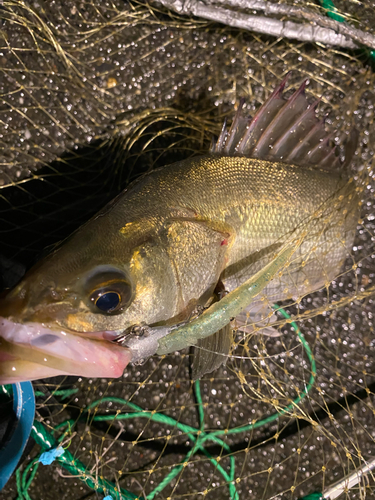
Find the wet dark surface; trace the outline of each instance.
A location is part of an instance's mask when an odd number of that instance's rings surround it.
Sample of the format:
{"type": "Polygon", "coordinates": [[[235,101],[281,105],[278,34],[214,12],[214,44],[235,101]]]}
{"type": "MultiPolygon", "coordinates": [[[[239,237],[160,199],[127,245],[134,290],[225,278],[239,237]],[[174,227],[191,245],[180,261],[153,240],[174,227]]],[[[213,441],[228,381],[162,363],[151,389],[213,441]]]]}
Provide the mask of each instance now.
{"type": "MultiPolygon", "coordinates": [[[[151,13],[148,7],[120,2],[93,4],[60,1],[50,5],[33,2],[13,9],[12,21],[7,6],[1,13],[4,17],[1,61],[3,102],[1,107],[3,159],[0,176],[4,183],[17,182],[36,172],[35,180],[0,189],[1,259],[3,286],[9,285],[43,253],[45,247],[56,243],[85,221],[140,173],[207,149],[212,135],[218,132],[223,118],[240,96],[246,95],[250,114],[287,71],[293,69],[291,84],[309,76],[311,97],[324,93],[321,111],[332,109],[328,122],[338,129],[338,143],[354,123],[360,132],[360,146],[353,167],[364,202],[356,240],[342,275],[327,289],[301,300],[299,311],[303,319],[298,323],[315,357],[317,374],[314,386],[304,400],[278,419],[256,429],[233,433],[227,431],[260,420],[283,409],[303,391],[311,375],[310,363],[290,324],[282,327],[282,338],[253,337],[233,351],[227,365],[200,381],[206,431],[227,430],[220,438],[224,443],[207,440],[204,449],[217,461],[213,463],[200,449],[191,456],[178,474],[155,498],[205,498],[218,500],[231,498],[226,475],[234,467],[233,481],[240,499],[296,498],[324,488],[373,457],[375,432],[374,409],[375,376],[374,361],[373,299],[365,294],[374,285],[374,176],[370,164],[374,139],[374,76],[359,59],[336,50],[256,36],[195,20],[178,21],[164,13],[151,13]],[[329,310],[329,303],[341,300],[342,308],[329,310]],[[15,22],[22,19],[28,28],[15,22]]],[[[129,367],[121,380],[57,379],[34,385],[39,392],[37,418],[50,430],[70,418],[76,424],[62,440],[72,454],[86,465],[86,469],[138,495],[149,494],[176,465],[184,462],[193,445],[192,436],[170,424],[151,421],[149,414],[125,420],[93,421],[94,415],[114,415],[129,412],[129,407],[113,398],[121,398],[199,429],[198,405],[190,375],[189,351],[163,357],[154,357],[141,366],[129,367]],[[52,393],[56,389],[77,389],[67,398],[52,393]],[[83,412],[89,404],[101,400],[97,411],[83,412]]],[[[28,491],[33,500],[104,498],[55,464],[39,467],[28,491]]],[[[15,476],[0,495],[1,500],[18,498],[15,476]]],[[[22,471],[41,449],[35,445],[25,458],[22,471]]],[[[366,489],[367,498],[375,498],[372,479],[366,489]]],[[[346,494],[349,499],[364,498],[358,489],[346,494]]],[[[290,314],[298,314],[297,306],[290,306],[290,314]]]]}

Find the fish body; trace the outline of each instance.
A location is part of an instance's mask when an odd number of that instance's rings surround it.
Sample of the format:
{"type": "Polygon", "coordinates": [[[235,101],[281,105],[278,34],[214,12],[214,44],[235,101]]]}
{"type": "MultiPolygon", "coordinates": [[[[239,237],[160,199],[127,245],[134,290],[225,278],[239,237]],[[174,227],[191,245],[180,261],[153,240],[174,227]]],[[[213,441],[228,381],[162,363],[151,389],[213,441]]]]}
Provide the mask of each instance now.
{"type": "MultiPolygon", "coordinates": [[[[266,265],[286,242],[302,237],[302,241],[287,270],[268,284],[263,293],[270,303],[309,293],[330,282],[338,273],[352,246],[358,218],[359,201],[354,182],[350,182],[344,168],[334,168],[340,165],[305,97],[301,88],[287,102],[282,95],[282,83],[252,120],[246,122],[238,112],[229,132],[225,127],[211,154],[182,161],[153,171],[140,178],[30,271],[2,302],[0,315],[13,324],[43,325],[50,333],[49,343],[54,344],[53,335],[61,341],[60,332],[108,347],[108,341],[133,326],[173,324],[189,319],[197,307],[206,305],[220,282],[228,292],[233,290],[266,265]],[[282,118],[286,126],[287,135],[279,123],[282,118]]],[[[0,332],[0,349],[17,359],[20,377],[33,378],[22,369],[18,349],[23,339],[14,342],[7,323],[0,332]]],[[[28,362],[40,363],[34,352],[50,348],[40,338],[30,351],[28,362]]],[[[108,368],[107,376],[115,376],[132,357],[124,347],[126,355],[115,370],[108,368]]],[[[80,375],[79,363],[70,371],[66,362],[60,371],[80,375]]],[[[9,380],[9,375],[0,373],[0,381],[9,380]]]]}

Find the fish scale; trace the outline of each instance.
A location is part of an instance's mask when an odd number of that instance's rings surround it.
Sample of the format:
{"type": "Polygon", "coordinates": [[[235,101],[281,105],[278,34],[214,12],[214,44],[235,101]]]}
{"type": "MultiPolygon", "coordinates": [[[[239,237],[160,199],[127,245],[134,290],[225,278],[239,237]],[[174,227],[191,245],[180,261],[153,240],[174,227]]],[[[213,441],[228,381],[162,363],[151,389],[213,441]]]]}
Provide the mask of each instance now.
{"type": "MultiPolygon", "coordinates": [[[[147,177],[147,184],[158,186],[151,195],[142,183],[113,209],[119,219],[121,213],[128,213],[128,207],[139,207],[133,218],[146,218],[152,213],[161,212],[159,224],[164,225],[168,219],[168,208],[178,203],[197,214],[197,221],[223,224],[235,237],[228,251],[226,264],[222,271],[222,278],[228,290],[232,290],[253,273],[258,271],[267,262],[267,258],[254,259],[250,266],[243,267],[242,260],[276,243],[281,246],[287,237],[294,232],[298,235],[298,228],[305,230],[310,226],[312,233],[301,246],[299,259],[294,265],[295,271],[282,279],[283,287],[288,286],[290,290],[288,294],[282,293],[273,283],[266,291],[273,289],[273,300],[283,300],[302,290],[296,290],[294,284],[301,281],[297,274],[311,282],[304,294],[332,279],[348,253],[353,240],[358,217],[359,198],[357,197],[354,183],[348,183],[346,177],[339,174],[309,167],[302,168],[297,166],[241,157],[208,156],[180,162],[154,172],[147,177]],[[304,256],[308,255],[312,247],[317,247],[304,270],[299,269],[304,256]],[[161,211],[158,207],[160,199],[167,199],[167,206],[161,211]],[[228,279],[226,270],[230,265],[232,270],[228,279]],[[174,186],[173,195],[169,190],[168,186],[174,186]],[[208,198],[204,193],[211,193],[208,198]],[[322,274],[322,267],[327,270],[322,274]]],[[[183,247],[173,246],[177,259],[180,251],[186,254],[194,253],[187,242],[183,247]]]]}
{"type": "MultiPolygon", "coordinates": [[[[315,104],[309,105],[305,95],[306,82],[287,100],[283,94],[285,78],[251,120],[244,115],[242,100],[229,131],[225,123],[219,138],[208,155],[187,159],[150,172],[138,179],[94,217],[27,273],[23,280],[0,303],[0,350],[8,360],[5,368],[0,366],[0,382],[29,379],[46,373],[56,374],[56,365],[62,374],[119,376],[132,357],[132,350],[107,341],[121,339],[124,346],[131,335],[138,339],[144,326],[168,328],[190,319],[202,308],[220,299],[217,289],[234,290],[272,263],[283,247],[299,242],[282,276],[277,272],[250,306],[259,313],[259,303],[270,304],[314,291],[328,283],[337,276],[352,247],[359,214],[359,199],[355,184],[348,176],[348,167],[355,150],[355,133],[349,139],[343,164],[322,123],[315,115],[315,104]],[[287,157],[298,158],[298,164],[285,163],[287,157]],[[76,340],[85,339],[81,354],[76,340]],[[112,345],[114,351],[111,360],[106,361],[112,345]],[[89,356],[91,342],[96,355],[89,356]],[[33,372],[33,365],[43,366],[33,372]]],[[[221,365],[226,360],[232,340],[231,328],[225,324],[215,334],[200,338],[194,355],[193,376],[197,378],[221,365]]],[[[187,346],[182,336],[175,345],[187,346]]]]}

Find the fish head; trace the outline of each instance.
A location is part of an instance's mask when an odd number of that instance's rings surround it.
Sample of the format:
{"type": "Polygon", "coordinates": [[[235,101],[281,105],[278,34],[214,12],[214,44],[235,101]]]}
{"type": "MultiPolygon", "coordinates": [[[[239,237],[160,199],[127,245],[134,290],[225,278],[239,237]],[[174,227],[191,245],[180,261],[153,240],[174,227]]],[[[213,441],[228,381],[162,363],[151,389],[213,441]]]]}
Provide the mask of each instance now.
{"type": "Polygon", "coordinates": [[[170,318],[174,310],[176,284],[168,254],[160,243],[150,236],[142,241],[129,239],[116,228],[108,228],[104,220],[98,221],[93,220],[81,228],[49,255],[36,264],[13,289],[7,292],[0,302],[0,383],[44,377],[62,373],[84,376],[118,377],[131,359],[132,353],[126,348],[111,342],[131,326],[161,322],[170,318]]]}

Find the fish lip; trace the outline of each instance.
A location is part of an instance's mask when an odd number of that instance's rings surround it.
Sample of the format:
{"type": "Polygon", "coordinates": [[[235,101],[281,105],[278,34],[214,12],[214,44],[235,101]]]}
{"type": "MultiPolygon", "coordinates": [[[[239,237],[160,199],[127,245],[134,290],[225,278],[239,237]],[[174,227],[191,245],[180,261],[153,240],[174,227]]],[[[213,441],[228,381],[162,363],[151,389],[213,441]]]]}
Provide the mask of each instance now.
{"type": "MultiPolygon", "coordinates": [[[[17,323],[8,319],[0,317],[0,357],[3,356],[8,361],[0,363],[0,384],[18,372],[21,376],[16,380],[31,380],[37,378],[31,373],[22,373],[22,363],[26,366],[41,366],[39,372],[43,372],[43,377],[59,374],[73,375],[91,377],[116,378],[120,377],[128,363],[132,360],[133,355],[130,349],[123,347],[111,342],[103,340],[102,337],[94,338],[87,338],[65,329],[52,329],[40,323],[17,323]]],[[[94,332],[99,335],[104,332],[94,332]]]]}
{"type": "MultiPolygon", "coordinates": [[[[63,325],[59,325],[56,327],[47,323],[40,323],[45,327],[54,331],[63,331],[70,334],[77,335],[81,336],[88,339],[109,341],[113,341],[122,334],[123,330],[112,330],[90,331],[80,331],[69,328],[63,325]]],[[[33,323],[32,321],[27,323],[33,323]]]]}
{"type": "MultiPolygon", "coordinates": [[[[89,331],[83,331],[75,330],[71,328],[66,326],[58,321],[54,324],[47,321],[29,320],[17,321],[17,319],[13,317],[4,318],[0,314],[0,321],[4,319],[8,319],[13,322],[18,324],[29,325],[34,325],[38,324],[52,332],[59,332],[63,331],[68,334],[78,335],[88,339],[92,339],[110,341],[114,340],[122,334],[123,330],[111,330],[89,331]]],[[[1,336],[1,329],[0,331],[0,338],[1,336]]]]}
{"type": "Polygon", "coordinates": [[[123,330],[105,330],[94,332],[83,332],[70,329],[68,329],[62,328],[72,334],[73,334],[96,340],[112,341],[115,340],[122,334],[123,330]]]}

